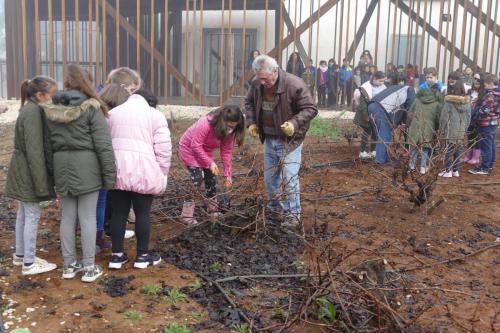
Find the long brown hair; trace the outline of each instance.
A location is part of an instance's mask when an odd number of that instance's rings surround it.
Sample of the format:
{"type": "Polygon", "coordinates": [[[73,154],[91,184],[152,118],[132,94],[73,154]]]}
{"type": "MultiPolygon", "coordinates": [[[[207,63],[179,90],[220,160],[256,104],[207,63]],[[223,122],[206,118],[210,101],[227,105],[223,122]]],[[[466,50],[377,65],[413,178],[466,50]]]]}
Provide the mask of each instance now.
{"type": "Polygon", "coordinates": [[[38,92],[44,93],[48,93],[50,88],[57,85],[55,80],[47,76],[36,76],[30,80],[26,80],[22,82],[21,87],[21,106],[24,106],[28,98],[36,97],[35,96],[38,92]]]}
{"type": "Polygon", "coordinates": [[[106,117],[108,109],[105,102],[103,102],[96,92],[89,77],[89,73],[85,71],[79,66],[74,64],[71,64],[66,67],[66,72],[64,82],[64,88],[67,90],[77,90],[83,93],[89,97],[97,100],[100,104],[100,108],[106,117]]]}
{"type": "Polygon", "coordinates": [[[223,140],[228,134],[228,129],[227,122],[233,122],[237,123],[236,127],[235,127],[233,132],[235,136],[235,141],[239,147],[244,143],[244,117],[242,112],[240,108],[236,105],[226,105],[213,110],[210,114],[212,118],[209,123],[215,128],[215,134],[218,139],[223,140]]]}

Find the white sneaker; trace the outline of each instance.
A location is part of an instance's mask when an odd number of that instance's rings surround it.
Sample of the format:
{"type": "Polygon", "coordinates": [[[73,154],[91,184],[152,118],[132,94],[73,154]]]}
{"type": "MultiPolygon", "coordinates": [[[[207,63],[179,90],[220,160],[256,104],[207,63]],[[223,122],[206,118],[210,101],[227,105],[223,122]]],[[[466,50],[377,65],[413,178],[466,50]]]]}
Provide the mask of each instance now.
{"type": "Polygon", "coordinates": [[[124,237],[125,239],[129,239],[135,236],[135,232],[132,230],[126,230],[125,233],[124,237]]]}
{"type": "Polygon", "coordinates": [[[428,168],[424,167],[420,167],[420,174],[424,175],[425,174],[428,172],[428,168]]]}
{"type": "Polygon", "coordinates": [[[83,271],[83,265],[80,263],[75,261],[75,262],[69,265],[70,266],[65,266],[63,267],[63,271],[62,278],[67,279],[73,279],[79,272],[83,271]]]}
{"type": "Polygon", "coordinates": [[[361,151],[363,152],[360,152],[359,157],[361,159],[369,159],[371,158],[371,154],[365,151],[361,151]]]}
{"type": "Polygon", "coordinates": [[[452,174],[453,177],[459,177],[460,175],[459,176],[459,171],[453,171],[452,174]]]}
{"type": "Polygon", "coordinates": [[[32,275],[39,274],[51,271],[57,268],[58,267],[54,264],[46,261],[39,261],[35,260],[33,264],[29,266],[27,266],[23,265],[22,270],[22,275],[32,275]]]}
{"type": "Polygon", "coordinates": [[[96,281],[99,277],[103,275],[103,271],[101,267],[98,265],[92,265],[94,266],[90,266],[84,267],[84,273],[81,279],[82,282],[92,282],[96,281]]]}
{"type": "Polygon", "coordinates": [[[440,177],[446,178],[450,178],[453,177],[452,171],[446,171],[446,170],[441,172],[437,175],[440,177]]]}
{"type": "Polygon", "coordinates": [[[372,158],[376,158],[376,151],[372,151],[370,155],[371,155],[372,158]]]}
{"type": "MultiPolygon", "coordinates": [[[[14,266],[21,266],[23,265],[23,261],[24,257],[17,256],[14,252],[13,257],[13,262],[12,262],[14,266]]],[[[34,261],[37,262],[47,263],[47,261],[41,258],[37,257],[35,257],[34,261]]]]}

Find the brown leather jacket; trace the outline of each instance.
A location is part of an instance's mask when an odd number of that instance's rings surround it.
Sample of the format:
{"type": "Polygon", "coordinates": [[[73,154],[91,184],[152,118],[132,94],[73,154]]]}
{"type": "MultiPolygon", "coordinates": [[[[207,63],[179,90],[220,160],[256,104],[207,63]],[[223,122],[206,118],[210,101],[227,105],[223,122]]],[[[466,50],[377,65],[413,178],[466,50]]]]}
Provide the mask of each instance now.
{"type": "MultiPolygon", "coordinates": [[[[291,145],[290,148],[293,149],[302,143],[309,128],[310,121],[317,115],[318,111],[308,89],[303,80],[279,69],[277,93],[278,97],[274,112],[274,122],[279,138],[291,145]],[[291,122],[294,126],[295,132],[293,136],[289,138],[282,132],[280,126],[287,121],[291,122]]],[[[257,125],[258,131],[262,144],[265,138],[262,127],[263,122],[262,111],[263,88],[259,80],[253,80],[245,99],[245,105],[246,125],[249,126],[253,124],[257,125]]]]}

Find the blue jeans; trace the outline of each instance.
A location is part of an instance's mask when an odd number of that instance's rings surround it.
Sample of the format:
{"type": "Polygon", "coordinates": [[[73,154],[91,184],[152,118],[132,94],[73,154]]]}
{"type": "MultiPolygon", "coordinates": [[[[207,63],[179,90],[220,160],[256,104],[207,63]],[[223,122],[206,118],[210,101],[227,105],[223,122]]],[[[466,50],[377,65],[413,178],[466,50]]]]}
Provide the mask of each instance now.
{"type": "Polygon", "coordinates": [[[458,145],[448,145],[450,146],[446,147],[445,160],[446,170],[449,171],[458,171],[458,170],[460,166],[461,151],[461,147],[458,145]]]}
{"type": "Polygon", "coordinates": [[[378,103],[370,103],[368,106],[368,112],[370,116],[374,121],[377,133],[376,156],[376,162],[379,164],[383,164],[389,162],[389,157],[387,151],[387,146],[391,143],[393,135],[393,130],[389,119],[387,114],[378,103]]]}
{"type": "MultiPolygon", "coordinates": [[[[431,148],[422,148],[420,154],[420,166],[423,168],[427,168],[427,162],[431,152],[431,148]]],[[[417,148],[412,146],[410,149],[410,156],[409,165],[410,169],[415,169],[415,166],[419,151],[417,148]]]]}
{"type": "Polygon", "coordinates": [[[107,197],[107,190],[102,189],[99,192],[96,209],[97,230],[97,231],[101,231],[104,230],[105,218],[106,205],[107,197]]]}
{"type": "Polygon", "coordinates": [[[496,159],[496,125],[487,126],[479,127],[479,137],[480,143],[479,141],[481,151],[482,163],[481,168],[488,169],[492,169],[494,163],[496,159]]]}
{"type": "Polygon", "coordinates": [[[301,212],[299,174],[301,159],[302,143],[292,151],[287,151],[287,144],[280,139],[266,138],[264,144],[264,179],[268,193],[268,196],[270,201],[269,206],[272,210],[281,211],[298,216],[301,212]],[[282,194],[280,188],[284,181],[285,199],[281,200],[282,194]]]}

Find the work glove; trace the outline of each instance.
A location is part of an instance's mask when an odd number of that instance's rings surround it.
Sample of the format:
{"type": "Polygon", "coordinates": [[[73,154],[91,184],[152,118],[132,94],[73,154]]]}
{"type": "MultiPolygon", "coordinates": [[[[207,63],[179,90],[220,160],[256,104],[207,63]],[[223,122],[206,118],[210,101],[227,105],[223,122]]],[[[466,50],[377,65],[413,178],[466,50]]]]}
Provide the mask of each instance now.
{"type": "Polygon", "coordinates": [[[224,187],[229,188],[233,187],[232,186],[232,181],[231,177],[224,177],[224,179],[223,183],[224,187]]]}
{"type": "Polygon", "coordinates": [[[295,130],[293,124],[290,122],[286,122],[281,125],[281,129],[286,136],[291,137],[294,135],[295,130]]]}
{"type": "Polygon", "coordinates": [[[219,170],[215,162],[212,162],[210,166],[210,170],[214,176],[218,176],[219,174],[219,170]]]}
{"type": "Polygon", "coordinates": [[[248,131],[249,133],[252,137],[256,137],[258,136],[258,132],[256,124],[252,124],[248,127],[248,131]]]}

